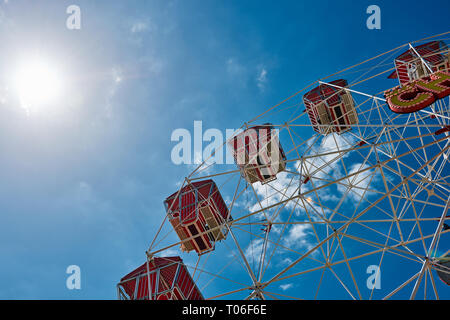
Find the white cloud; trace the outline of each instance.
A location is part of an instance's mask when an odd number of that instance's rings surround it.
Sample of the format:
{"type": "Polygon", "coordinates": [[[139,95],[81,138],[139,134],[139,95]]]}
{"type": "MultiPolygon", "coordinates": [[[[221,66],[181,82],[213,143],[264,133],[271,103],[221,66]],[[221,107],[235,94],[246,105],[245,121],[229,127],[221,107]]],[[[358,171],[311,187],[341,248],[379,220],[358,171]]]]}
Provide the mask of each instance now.
{"type": "Polygon", "coordinates": [[[189,173],[190,173],[195,170],[200,174],[203,175],[209,175],[214,171],[215,167],[213,160],[209,159],[204,159],[203,157],[202,150],[200,151],[195,151],[193,156],[193,163],[188,165],[187,164],[187,169],[189,173]]]}
{"type": "Polygon", "coordinates": [[[182,185],[183,181],[179,180],[180,181],[175,182],[175,186],[176,188],[180,188],[182,185]]]}
{"type": "Polygon", "coordinates": [[[338,185],[337,188],[341,193],[345,193],[349,188],[349,191],[347,195],[347,199],[355,203],[359,202],[362,196],[367,197],[372,193],[368,191],[364,194],[365,189],[369,187],[369,183],[373,184],[376,180],[376,175],[374,178],[375,171],[371,169],[360,173],[357,172],[367,169],[370,165],[359,163],[355,163],[357,164],[352,165],[348,171],[348,175],[356,173],[357,174],[348,178],[342,181],[346,185],[338,185]]]}
{"type": "Polygon", "coordinates": [[[265,89],[267,82],[267,73],[268,73],[265,67],[263,67],[258,73],[256,80],[258,88],[262,91],[265,89]]]}
{"type": "Polygon", "coordinates": [[[0,87],[0,105],[3,105],[7,103],[9,94],[9,91],[7,87],[0,87]]]}
{"type": "Polygon", "coordinates": [[[121,82],[123,78],[121,69],[116,67],[112,69],[112,76],[113,82],[117,83],[121,82]]]}
{"type": "MultiPolygon", "coordinates": [[[[252,240],[245,250],[244,254],[249,263],[260,262],[261,256],[264,249],[264,239],[257,238],[257,239],[252,240]]],[[[270,246],[270,243],[267,244],[267,249],[265,250],[269,250],[270,246]]]]}
{"type": "MultiPolygon", "coordinates": [[[[330,180],[333,173],[338,174],[340,174],[340,158],[345,158],[349,156],[349,153],[339,151],[349,148],[354,145],[354,138],[348,136],[344,138],[343,136],[333,133],[323,137],[319,145],[312,146],[308,155],[316,157],[306,159],[303,165],[305,172],[311,174],[313,179],[315,178],[326,179],[330,180]]],[[[318,185],[323,184],[315,179],[315,184],[318,185]]]]}
{"type": "Polygon", "coordinates": [[[110,118],[113,114],[112,113],[112,106],[117,90],[119,86],[123,81],[123,73],[121,68],[116,66],[111,69],[110,74],[110,80],[111,82],[106,94],[106,100],[105,107],[106,117],[110,118]]]}
{"type": "Polygon", "coordinates": [[[287,257],[288,258],[284,258],[281,262],[282,265],[287,265],[287,266],[293,263],[293,260],[292,259],[287,257]]]}
{"type": "Polygon", "coordinates": [[[130,36],[128,40],[134,45],[140,47],[144,45],[144,41],[149,41],[149,37],[154,35],[158,27],[149,19],[145,20],[137,20],[133,21],[129,24],[129,28],[130,36]]]}
{"type": "Polygon", "coordinates": [[[234,84],[239,86],[240,87],[246,87],[250,79],[250,76],[248,68],[235,59],[233,58],[229,58],[226,62],[226,70],[233,83],[234,84]]]}
{"type": "Polygon", "coordinates": [[[312,248],[312,245],[307,239],[310,233],[311,227],[310,225],[306,224],[296,224],[291,226],[287,235],[284,237],[285,245],[292,248],[296,248],[305,247],[308,249],[312,248]]]}
{"type": "Polygon", "coordinates": [[[180,251],[174,248],[169,248],[160,253],[159,256],[165,257],[178,256],[180,255],[180,251]]]}
{"type": "Polygon", "coordinates": [[[238,63],[235,59],[231,58],[229,58],[226,62],[226,64],[227,72],[232,75],[238,75],[244,73],[245,69],[245,67],[238,63]]]}
{"type": "MultiPolygon", "coordinates": [[[[265,185],[263,185],[259,182],[254,183],[253,186],[261,201],[262,198],[261,204],[264,208],[275,204],[279,202],[284,201],[291,197],[296,195],[298,190],[298,178],[286,172],[281,172],[277,174],[277,179],[265,185]]],[[[286,204],[286,208],[292,209],[296,203],[296,200],[291,200],[286,204]]],[[[250,209],[252,211],[256,211],[261,209],[259,203],[255,203],[250,209]]],[[[300,202],[297,207],[301,205],[300,202]]]]}
{"type": "Polygon", "coordinates": [[[134,33],[138,33],[148,31],[150,27],[149,28],[149,23],[146,21],[137,21],[133,23],[130,29],[131,32],[134,33]]]}
{"type": "Polygon", "coordinates": [[[280,289],[284,291],[285,291],[293,287],[293,284],[291,283],[287,284],[280,285],[280,289]]]}
{"type": "MultiPolygon", "coordinates": [[[[355,142],[354,138],[350,136],[334,134],[331,134],[323,138],[319,146],[313,146],[308,154],[318,156],[305,160],[303,166],[305,171],[310,174],[316,188],[317,187],[340,178],[368,168],[369,164],[353,163],[347,159],[351,154],[347,152],[339,152],[342,150],[347,149],[353,146],[355,142]],[[346,165],[346,170],[344,170],[343,164],[344,160],[346,165]]],[[[354,202],[359,201],[363,194],[363,189],[368,187],[375,170],[369,170],[364,172],[343,180],[336,184],[336,193],[330,192],[331,187],[318,190],[318,194],[322,203],[333,202],[338,202],[342,197],[350,185],[350,190],[345,199],[354,202]]],[[[305,185],[301,187],[303,192],[307,191],[311,186],[305,185]]],[[[371,193],[366,193],[365,197],[369,195],[371,193]]],[[[376,181],[375,178],[372,183],[376,181]]]]}
{"type": "Polygon", "coordinates": [[[77,193],[77,197],[80,202],[82,202],[91,201],[94,197],[93,195],[93,191],[91,185],[83,181],[80,181],[78,184],[77,193]]]}

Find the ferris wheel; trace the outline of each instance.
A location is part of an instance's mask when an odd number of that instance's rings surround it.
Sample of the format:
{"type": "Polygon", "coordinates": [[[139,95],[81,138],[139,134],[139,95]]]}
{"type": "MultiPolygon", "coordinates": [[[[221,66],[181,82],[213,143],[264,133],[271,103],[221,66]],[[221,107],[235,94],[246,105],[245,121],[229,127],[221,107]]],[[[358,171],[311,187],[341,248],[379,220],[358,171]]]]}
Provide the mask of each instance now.
{"type": "Polygon", "coordinates": [[[223,145],[233,156],[235,165],[220,165],[208,158],[185,178],[178,190],[164,199],[165,215],[161,215],[161,225],[153,227],[155,236],[146,255],[145,263],[121,279],[117,287],[119,299],[418,299],[450,299],[450,211],[450,167],[448,161],[450,145],[450,53],[447,44],[450,32],[408,43],[316,81],[247,122],[223,145]]]}

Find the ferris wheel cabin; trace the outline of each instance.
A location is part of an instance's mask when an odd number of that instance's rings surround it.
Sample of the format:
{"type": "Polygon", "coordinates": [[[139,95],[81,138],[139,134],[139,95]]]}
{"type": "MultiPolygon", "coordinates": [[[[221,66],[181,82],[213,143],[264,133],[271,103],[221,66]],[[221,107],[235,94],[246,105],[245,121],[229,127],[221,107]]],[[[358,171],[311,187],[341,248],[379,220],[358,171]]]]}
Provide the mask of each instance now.
{"type": "Polygon", "coordinates": [[[314,131],[325,135],[334,132],[339,134],[351,130],[351,125],[358,123],[358,119],[353,98],[350,93],[343,88],[347,86],[347,81],[343,79],[341,79],[330,82],[330,85],[325,84],[321,84],[310,91],[303,96],[303,101],[310,119],[314,131]]]}
{"type": "Polygon", "coordinates": [[[446,285],[450,285],[450,254],[447,254],[445,257],[439,258],[434,262],[434,267],[439,277],[446,285]]]}
{"type": "Polygon", "coordinates": [[[182,242],[180,250],[188,252],[195,250],[200,255],[208,252],[214,249],[215,242],[225,239],[227,235],[227,228],[225,224],[232,220],[227,207],[213,179],[190,183],[177,192],[168,197],[164,203],[171,224],[182,242]]]}
{"type": "Polygon", "coordinates": [[[181,258],[177,256],[175,257],[155,257],[142,265],[122,278],[117,286],[118,294],[120,300],[205,300],[189,273],[181,258]]]}
{"type": "Polygon", "coordinates": [[[398,78],[400,83],[403,85],[423,77],[437,71],[450,71],[450,53],[445,42],[441,41],[433,41],[413,48],[411,48],[404,52],[395,59],[395,64],[396,70],[387,78],[394,79],[398,78]]]}
{"type": "Polygon", "coordinates": [[[268,123],[263,125],[250,127],[243,131],[228,142],[236,163],[241,171],[242,175],[248,183],[260,182],[261,184],[265,184],[276,179],[277,173],[285,170],[286,164],[286,157],[279,141],[278,132],[268,123]]]}

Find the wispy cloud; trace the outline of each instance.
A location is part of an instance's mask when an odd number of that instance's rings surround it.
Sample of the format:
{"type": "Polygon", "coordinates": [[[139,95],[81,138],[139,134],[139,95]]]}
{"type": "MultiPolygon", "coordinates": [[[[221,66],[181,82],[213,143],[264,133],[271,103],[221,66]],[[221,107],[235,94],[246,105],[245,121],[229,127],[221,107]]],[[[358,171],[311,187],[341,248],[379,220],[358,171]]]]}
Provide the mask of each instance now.
{"type": "Polygon", "coordinates": [[[378,179],[376,175],[374,170],[370,169],[360,173],[357,172],[367,169],[369,165],[361,163],[356,163],[351,166],[347,175],[356,174],[351,177],[344,180],[345,185],[338,185],[338,189],[342,194],[348,190],[347,200],[358,203],[362,197],[367,197],[373,193],[370,191],[366,191],[370,184],[374,184],[378,179]]]}
{"type": "MultiPolygon", "coordinates": [[[[245,256],[248,261],[252,263],[260,261],[262,253],[264,249],[264,240],[259,238],[251,241],[249,245],[247,247],[244,253],[245,256]]],[[[270,242],[267,245],[267,250],[269,250],[270,246],[270,242]]]]}
{"type": "Polygon", "coordinates": [[[147,21],[137,21],[133,23],[130,29],[131,32],[134,33],[139,33],[148,31],[150,29],[149,22],[147,21]]]}
{"type": "MultiPolygon", "coordinates": [[[[337,134],[330,134],[324,137],[323,137],[319,144],[313,146],[308,153],[310,155],[314,155],[315,157],[305,160],[304,165],[304,173],[312,174],[314,178],[325,179],[329,179],[333,176],[340,173],[340,164],[339,160],[343,158],[347,158],[349,154],[341,151],[350,147],[354,144],[354,139],[350,137],[343,137],[337,134]]],[[[325,182],[321,182],[315,181],[316,185],[319,185],[325,182]]]]}
{"type": "Polygon", "coordinates": [[[116,66],[111,69],[110,74],[110,82],[106,95],[106,102],[105,107],[106,117],[110,118],[113,114],[112,113],[112,109],[113,101],[120,84],[122,83],[123,79],[123,73],[121,68],[116,66]]]}
{"type": "Polygon", "coordinates": [[[178,256],[180,255],[180,251],[176,249],[172,248],[168,248],[170,249],[167,249],[162,252],[161,252],[160,256],[167,257],[174,256],[178,256]]]}
{"type": "Polygon", "coordinates": [[[7,103],[9,95],[9,91],[8,87],[0,87],[0,105],[3,105],[7,103]]]}
{"type": "Polygon", "coordinates": [[[245,67],[239,63],[236,59],[230,58],[228,58],[226,62],[226,66],[227,72],[231,75],[241,75],[245,73],[245,67]]]}
{"type": "Polygon", "coordinates": [[[131,43],[138,47],[142,47],[150,38],[148,37],[152,37],[156,34],[157,26],[153,21],[149,19],[137,19],[132,21],[132,22],[128,24],[128,30],[130,35],[129,40],[131,43]]]}
{"type": "MultiPolygon", "coordinates": [[[[291,197],[296,195],[298,190],[298,176],[297,178],[292,175],[285,172],[281,172],[277,174],[277,179],[271,182],[266,185],[262,185],[262,184],[258,182],[252,185],[261,200],[262,198],[261,205],[264,207],[268,207],[282,201],[284,201],[291,197]]],[[[293,200],[286,203],[286,208],[291,209],[296,205],[297,200],[293,200]]],[[[252,211],[260,210],[261,206],[257,202],[249,209],[252,211]]]]}
{"type": "Polygon", "coordinates": [[[284,291],[285,291],[293,287],[293,283],[288,283],[290,284],[286,284],[280,285],[280,289],[284,291]]]}
{"type": "Polygon", "coordinates": [[[268,72],[266,68],[264,67],[262,67],[259,71],[257,75],[256,81],[257,85],[261,92],[265,90],[268,79],[267,76],[268,72]]]}
{"type": "Polygon", "coordinates": [[[312,244],[308,241],[308,238],[310,234],[311,226],[306,224],[298,224],[291,226],[287,235],[284,239],[286,247],[287,246],[293,248],[301,248],[303,247],[308,249],[312,248],[312,244]]]}
{"type": "Polygon", "coordinates": [[[234,58],[228,58],[226,61],[225,65],[226,67],[226,71],[228,75],[231,79],[234,84],[242,88],[248,87],[247,86],[247,85],[250,79],[249,74],[249,69],[244,65],[234,58]]]}

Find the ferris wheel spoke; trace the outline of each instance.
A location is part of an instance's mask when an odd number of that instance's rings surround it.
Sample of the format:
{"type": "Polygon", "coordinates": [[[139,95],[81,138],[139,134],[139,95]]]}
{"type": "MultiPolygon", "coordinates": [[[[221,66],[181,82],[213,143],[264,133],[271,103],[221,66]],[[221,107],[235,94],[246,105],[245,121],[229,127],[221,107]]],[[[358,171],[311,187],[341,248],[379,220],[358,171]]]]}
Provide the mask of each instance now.
{"type": "MultiPolygon", "coordinates": [[[[237,285],[241,287],[247,287],[248,285],[237,281],[233,279],[231,279],[227,277],[222,276],[220,273],[215,273],[204,269],[198,268],[196,269],[200,271],[203,273],[216,278],[219,279],[224,280],[230,283],[237,285]]],[[[194,269],[195,267],[188,264],[185,264],[185,266],[189,268],[194,269]]]]}
{"type": "Polygon", "coordinates": [[[438,226],[437,226],[433,236],[433,238],[427,253],[427,257],[430,257],[434,248],[435,247],[442,229],[443,229],[443,225],[449,208],[450,202],[450,197],[449,195],[446,206],[444,209],[439,221],[438,226]]]}
{"type": "MultiPolygon", "coordinates": [[[[351,218],[345,216],[346,220],[340,220],[318,221],[279,221],[271,223],[274,225],[324,225],[328,223],[331,225],[334,224],[343,224],[351,218]]],[[[422,222],[439,221],[439,218],[426,218],[418,217],[417,219],[413,218],[398,218],[399,222],[413,222],[418,221],[422,222]]],[[[392,222],[392,219],[359,219],[354,222],[360,224],[369,223],[373,224],[374,223],[388,223],[392,222]]],[[[267,224],[264,222],[250,222],[248,223],[237,223],[233,224],[233,227],[246,226],[252,225],[253,226],[257,226],[261,227],[267,224]]],[[[438,208],[443,208],[446,206],[442,205],[435,204],[438,208]]],[[[446,220],[450,220],[450,217],[447,217],[446,220]]]]}
{"type": "MultiPolygon", "coordinates": [[[[404,143],[411,152],[410,155],[412,155],[418,165],[419,164],[427,161],[425,155],[425,158],[421,158],[423,157],[419,154],[419,152],[413,150],[413,149],[409,143],[408,141],[403,141],[404,143]]],[[[423,148],[422,150],[426,156],[425,150],[427,148],[423,148]]],[[[428,174],[429,173],[425,173],[424,176],[427,176],[428,174]]]]}
{"type": "Polygon", "coordinates": [[[233,262],[237,260],[237,258],[235,255],[228,263],[221,268],[217,274],[213,275],[209,281],[199,289],[202,291],[203,291],[215,280],[230,266],[233,262]]]}
{"type": "MultiPolygon", "coordinates": [[[[316,229],[314,225],[310,223],[312,222],[312,220],[308,207],[304,202],[305,201],[304,198],[300,198],[301,202],[302,201],[304,209],[305,209],[305,213],[307,217],[309,222],[310,222],[309,227],[310,225],[312,229],[316,240],[318,242],[320,242],[320,238],[316,229]]],[[[318,215],[320,219],[326,223],[326,226],[328,226],[328,222],[326,218],[322,216],[321,215],[321,214],[317,212],[316,207],[315,209],[312,205],[311,207],[317,216],[318,215]]],[[[319,248],[325,260],[327,259],[327,256],[322,246],[319,247],[319,248]]]]}
{"type": "Polygon", "coordinates": [[[262,277],[260,278],[264,277],[264,276],[266,272],[275,253],[276,249],[280,244],[280,242],[286,230],[292,216],[295,211],[298,204],[298,198],[290,212],[289,216],[286,223],[283,223],[283,228],[280,233],[280,235],[279,235],[274,248],[272,251],[270,256],[262,273],[262,277]]]}
{"type": "Polygon", "coordinates": [[[428,268],[428,265],[429,263],[427,259],[422,265],[421,269],[418,276],[411,294],[410,296],[410,300],[414,300],[420,285],[422,281],[424,274],[425,276],[428,268]]]}
{"type": "MultiPolygon", "coordinates": [[[[283,281],[291,278],[296,277],[303,275],[320,270],[323,270],[327,268],[325,263],[323,265],[302,271],[287,275],[286,275],[275,280],[268,281],[264,284],[270,284],[276,282],[283,281]]],[[[372,255],[382,252],[385,249],[381,248],[380,248],[375,250],[363,253],[353,257],[349,257],[347,260],[349,261],[353,261],[371,256],[372,255]]],[[[336,266],[345,263],[345,260],[338,260],[340,261],[328,262],[329,266],[336,266]]],[[[401,255],[395,252],[391,252],[397,255],[401,256],[401,255]]],[[[405,258],[412,259],[406,256],[402,256],[405,258]]],[[[413,261],[418,262],[420,261],[413,260],[413,261]]]]}
{"type": "Polygon", "coordinates": [[[276,296],[272,293],[270,293],[266,291],[264,291],[263,294],[268,296],[274,300],[280,300],[279,298],[275,297],[276,296]]]}
{"type": "MultiPolygon", "coordinates": [[[[394,221],[391,222],[389,229],[384,246],[383,250],[381,253],[380,262],[379,260],[378,266],[378,270],[380,270],[382,266],[384,257],[386,251],[385,250],[388,244],[390,237],[392,229],[393,229],[394,221]]],[[[370,300],[372,300],[373,295],[375,288],[375,286],[373,286],[371,290],[370,296],[370,300]]]]}
{"type": "MultiPolygon", "coordinates": [[[[427,156],[426,151],[427,150],[423,149],[423,155],[425,160],[427,160],[427,156]]],[[[421,127],[417,127],[417,130],[420,136],[422,135],[421,131],[421,127]]],[[[414,113],[414,117],[415,117],[417,123],[420,121],[416,118],[418,118],[416,113],[414,113]]],[[[424,143],[424,141],[422,137],[420,137],[420,140],[423,145],[424,143]]],[[[421,117],[421,121],[423,122],[423,120],[421,117]]]]}
{"type": "MultiPolygon", "coordinates": [[[[381,244],[377,244],[367,240],[354,236],[347,234],[342,234],[348,237],[353,238],[355,240],[360,241],[374,247],[379,248],[373,251],[364,253],[347,259],[349,261],[351,261],[367,257],[384,251],[389,252],[396,255],[413,261],[417,263],[422,263],[423,259],[418,260],[410,258],[408,255],[415,257],[419,257],[418,255],[410,252],[399,249],[400,244],[392,246],[386,247],[381,244]],[[404,256],[401,252],[405,254],[404,256]]],[[[272,278],[272,280],[266,282],[265,285],[271,284],[276,281],[281,281],[285,280],[319,270],[326,268],[325,263],[324,265],[299,272],[282,277],[280,277],[277,279],[272,278]]],[[[329,265],[332,266],[341,264],[346,262],[343,260],[339,260],[341,261],[330,262],[329,265]]],[[[407,242],[406,244],[414,243],[422,239],[414,239],[407,242]]],[[[429,238],[434,235],[429,235],[424,238],[429,238]]],[[[443,232],[446,233],[450,232],[450,230],[443,232]]]]}
{"type": "Polygon", "coordinates": [[[358,286],[353,272],[350,266],[350,264],[347,258],[347,256],[344,249],[342,245],[341,239],[338,238],[340,237],[336,237],[339,243],[339,246],[343,255],[345,261],[349,272],[353,281],[353,283],[358,294],[360,300],[362,300],[361,292],[360,291],[358,286]]]}
{"type": "Polygon", "coordinates": [[[220,298],[233,294],[248,290],[250,290],[253,288],[250,286],[246,286],[248,287],[245,287],[231,291],[226,292],[209,298],[206,300],[212,300],[220,298]]]}
{"type": "MultiPolygon", "coordinates": [[[[410,179],[410,181],[414,183],[420,187],[421,188],[423,188],[423,183],[421,182],[425,180],[424,179],[428,181],[428,180],[424,175],[420,174],[420,172],[415,173],[421,178],[421,180],[420,178],[421,183],[417,183],[417,179],[410,179]]],[[[389,166],[385,166],[386,169],[391,173],[398,175],[398,177],[402,178],[405,176],[402,173],[389,166]]],[[[413,172],[414,168],[407,165],[403,162],[398,157],[392,161],[396,161],[406,169],[407,169],[413,172]]],[[[435,185],[445,189],[444,187],[437,183],[433,184],[435,185]]],[[[446,153],[442,149],[441,154],[446,153]]],[[[387,162],[383,164],[387,164],[389,162],[387,162]]]]}
{"type": "MultiPolygon", "coordinates": [[[[412,200],[411,203],[412,210],[414,214],[414,218],[416,219],[413,229],[417,225],[420,236],[423,238],[423,232],[421,226],[420,227],[419,217],[417,213],[416,207],[414,202],[412,200]]],[[[406,187],[409,197],[412,198],[411,192],[410,188],[408,184],[406,184],[406,187]]],[[[422,242],[424,253],[426,253],[426,245],[424,239],[422,242]]],[[[429,200],[430,196],[431,195],[427,195],[427,200],[429,200]]],[[[408,239],[409,239],[412,233],[412,231],[408,237],[408,239]]],[[[425,208],[425,206],[422,207],[425,208]]]]}
{"type": "MultiPolygon", "coordinates": [[[[418,229],[420,226],[420,224],[418,220],[417,220],[413,226],[413,229],[412,227],[409,237],[408,235],[408,240],[411,237],[417,225],[418,229]]],[[[425,211],[425,206],[423,206],[421,211],[417,218],[421,218],[423,214],[425,211]]],[[[427,203],[430,198],[431,196],[431,194],[427,194],[427,203]]],[[[426,245],[424,249],[425,255],[427,252],[426,245]]],[[[445,206],[441,206],[444,208],[445,208],[445,206]]]]}
{"type": "Polygon", "coordinates": [[[191,182],[194,181],[206,179],[208,179],[221,176],[232,174],[240,173],[240,170],[238,169],[234,170],[233,170],[221,172],[218,173],[201,176],[195,177],[190,177],[189,179],[191,182]]]}
{"type": "Polygon", "coordinates": [[[355,297],[344,283],[340,278],[335,272],[331,266],[327,266],[327,269],[330,270],[335,277],[345,290],[351,297],[354,300],[358,300],[355,297]]]}
{"type": "Polygon", "coordinates": [[[319,281],[318,286],[316,290],[315,297],[314,295],[314,300],[318,300],[317,299],[323,280],[326,269],[324,267],[322,270],[321,276],[319,281]]]}
{"type": "MultiPolygon", "coordinates": [[[[408,241],[412,236],[414,234],[415,228],[419,226],[420,225],[419,220],[424,212],[425,208],[425,206],[423,206],[421,212],[419,214],[418,218],[415,222],[407,238],[408,241]]],[[[424,251],[426,254],[426,245],[424,251]]]]}
{"type": "MultiPolygon", "coordinates": [[[[390,236],[390,232],[387,234],[384,233],[371,227],[364,223],[362,223],[358,221],[359,222],[354,222],[361,226],[367,229],[368,230],[373,232],[381,236],[387,240],[385,241],[390,241],[388,240],[394,241],[399,244],[403,243],[399,240],[395,239],[390,236]]],[[[393,220],[389,220],[389,221],[392,225],[394,222],[393,220]]],[[[341,233],[342,237],[343,237],[347,234],[345,233],[341,233]]],[[[355,238],[354,239],[355,241],[355,238]]]]}
{"type": "MultiPolygon", "coordinates": [[[[419,124],[419,120],[423,123],[423,126],[416,126],[417,129],[419,134],[419,135],[415,137],[418,137],[421,141],[423,145],[423,138],[429,137],[433,138],[434,133],[433,133],[429,130],[429,126],[426,126],[426,124],[421,117],[418,121],[416,114],[415,116],[415,123],[419,124]],[[429,132],[427,133],[421,134],[420,128],[427,128],[425,129],[429,132]]],[[[397,135],[402,136],[403,136],[403,134],[398,132],[398,128],[392,128],[392,131],[396,133],[397,135]]],[[[405,140],[405,142],[408,148],[412,150],[412,148],[409,143],[405,140]]],[[[435,144],[441,151],[442,149],[441,144],[437,143],[435,144]]],[[[421,159],[424,159],[426,162],[426,149],[423,149],[424,155],[425,157],[421,159]]],[[[436,163],[438,160],[440,159],[436,159],[436,163]]],[[[432,169],[435,166],[431,166],[432,169]]]]}
{"type": "Polygon", "coordinates": [[[259,264],[258,273],[258,283],[261,282],[263,274],[263,270],[264,264],[266,257],[266,253],[268,245],[269,231],[267,231],[264,238],[263,246],[263,250],[262,250],[259,264]]]}
{"type": "Polygon", "coordinates": [[[276,295],[279,296],[283,298],[286,298],[294,300],[306,300],[304,299],[288,295],[275,292],[270,292],[265,290],[262,292],[268,295],[273,297],[274,299],[278,300],[280,300],[272,296],[276,295]]]}
{"type": "MultiPolygon", "coordinates": [[[[386,247],[379,243],[365,239],[352,235],[345,233],[344,236],[360,242],[378,248],[382,248],[379,250],[385,250],[402,257],[422,264],[426,260],[425,257],[427,256],[420,255],[416,253],[411,251],[399,249],[400,246],[404,247],[406,245],[414,243],[422,240],[423,239],[428,239],[434,236],[432,234],[428,235],[414,239],[406,241],[405,243],[401,244],[400,243],[386,247]]],[[[442,232],[447,234],[447,231],[442,232]]]]}
{"type": "Polygon", "coordinates": [[[320,139],[320,135],[317,134],[305,140],[304,140],[298,135],[296,133],[293,129],[295,126],[291,124],[290,125],[286,125],[290,133],[295,135],[298,138],[302,140],[302,142],[298,144],[297,144],[293,141],[292,140],[293,148],[289,150],[286,152],[286,156],[288,156],[295,151],[297,154],[297,158],[294,160],[300,160],[301,158],[298,153],[298,149],[300,149],[304,147],[302,146],[307,146],[305,152],[308,152],[315,143],[320,139]]]}
{"type": "Polygon", "coordinates": [[[228,231],[232,238],[244,263],[247,271],[252,280],[254,285],[256,285],[257,281],[256,277],[250,266],[246,257],[244,253],[231,228],[227,225],[228,231]]]}
{"type": "Polygon", "coordinates": [[[387,300],[389,299],[395,294],[418,277],[419,277],[420,273],[421,272],[418,272],[406,281],[400,285],[400,286],[395,289],[390,293],[383,298],[383,300],[387,300]]]}
{"type": "MultiPolygon", "coordinates": [[[[275,245],[277,248],[282,249],[300,256],[304,254],[300,252],[289,247],[283,245],[272,240],[268,240],[268,243],[275,245]]],[[[308,257],[308,259],[320,263],[324,263],[312,257],[308,257]]],[[[237,229],[250,234],[251,233],[247,230],[237,227],[237,229]]],[[[255,234],[251,234],[254,236],[260,239],[263,239],[263,237],[259,235],[255,234]]]]}
{"type": "Polygon", "coordinates": [[[430,277],[430,280],[434,294],[436,300],[439,300],[439,296],[437,291],[435,282],[433,274],[431,271],[431,268],[428,268],[428,272],[430,277]]]}
{"type": "MultiPolygon", "coordinates": [[[[342,200],[342,197],[340,203],[333,209],[327,206],[323,206],[326,210],[330,210],[332,213],[329,218],[328,220],[332,223],[333,223],[332,219],[334,219],[335,215],[337,215],[348,220],[352,218],[359,208],[363,203],[363,201],[368,203],[369,205],[373,205],[373,208],[379,210],[379,212],[384,214],[392,220],[393,218],[384,208],[379,206],[368,199],[363,197],[365,197],[367,192],[371,192],[371,189],[365,188],[361,188],[361,192],[358,203],[355,205],[355,209],[353,215],[349,217],[342,213],[338,212],[338,207],[342,200]]],[[[375,192],[375,190],[372,192],[380,195],[384,195],[384,193],[379,192],[375,192]]],[[[372,182],[373,176],[372,177],[369,183],[369,184],[372,182]]],[[[359,219],[354,222],[358,224],[359,219]]],[[[350,191],[347,188],[346,192],[350,191]]]]}
{"type": "Polygon", "coordinates": [[[450,120],[450,117],[443,115],[442,112],[443,111],[441,107],[440,110],[441,108],[440,112],[435,111],[431,112],[424,110],[420,110],[420,112],[437,117],[438,117],[444,120],[450,120]]]}
{"type": "Polygon", "coordinates": [[[242,179],[242,177],[240,174],[239,179],[239,180],[235,189],[232,200],[229,206],[228,205],[230,214],[231,216],[232,212],[232,211],[234,207],[236,200],[239,199],[240,195],[247,189],[247,186],[244,187],[242,191],[238,194],[239,187],[241,183],[242,179]]]}
{"type": "MultiPolygon", "coordinates": [[[[389,195],[388,198],[390,207],[391,207],[392,212],[395,223],[401,242],[403,242],[403,235],[398,218],[397,211],[394,205],[391,195],[389,195]]],[[[385,173],[384,175],[384,170],[382,166],[379,166],[378,168],[383,181],[384,186],[386,191],[390,190],[389,189],[386,177],[385,173]]],[[[380,162],[377,154],[376,153],[378,162],[380,162]]],[[[404,187],[404,186],[405,185],[401,186],[404,187]]]]}

